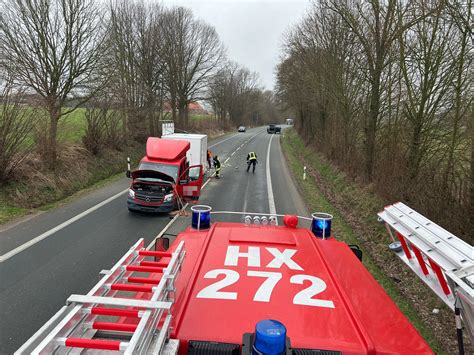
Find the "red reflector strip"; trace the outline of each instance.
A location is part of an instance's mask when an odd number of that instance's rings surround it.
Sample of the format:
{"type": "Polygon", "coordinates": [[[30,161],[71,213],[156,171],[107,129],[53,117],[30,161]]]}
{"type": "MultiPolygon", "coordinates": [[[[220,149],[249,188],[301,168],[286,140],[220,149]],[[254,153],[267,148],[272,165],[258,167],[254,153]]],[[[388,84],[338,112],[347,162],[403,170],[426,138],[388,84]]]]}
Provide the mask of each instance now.
{"type": "Polygon", "coordinates": [[[114,316],[134,317],[138,317],[138,310],[133,310],[117,309],[101,307],[94,307],[92,308],[91,309],[91,314],[99,315],[114,316]]]}
{"type": "Polygon", "coordinates": [[[127,271],[146,272],[156,273],[160,273],[162,272],[164,268],[162,267],[155,267],[143,266],[131,265],[127,265],[126,268],[127,271]]]}
{"type": "Polygon", "coordinates": [[[154,284],[159,284],[159,283],[161,279],[153,278],[135,277],[128,277],[127,280],[128,282],[133,283],[137,283],[154,284]]]}
{"type": "Polygon", "coordinates": [[[147,261],[144,261],[140,262],[140,265],[143,266],[162,267],[167,267],[169,263],[167,262],[161,262],[147,261]]]}
{"type": "Polygon", "coordinates": [[[172,253],[168,252],[157,251],[141,250],[139,251],[139,255],[146,256],[165,257],[171,257],[172,255],[172,253]]]}
{"type": "Polygon", "coordinates": [[[137,292],[152,292],[152,290],[153,286],[143,285],[139,285],[121,284],[112,284],[111,287],[112,290],[128,291],[137,292]]]}
{"type": "Polygon", "coordinates": [[[441,285],[442,289],[445,294],[445,295],[449,295],[451,292],[445,279],[442,271],[440,267],[433,261],[429,258],[428,259],[428,260],[432,269],[436,274],[441,285]]]}
{"type": "Polygon", "coordinates": [[[65,346],[70,347],[77,347],[82,348],[93,349],[114,350],[119,351],[121,342],[119,341],[91,339],[71,338],[67,338],[65,342],[65,346]]]}
{"type": "Polygon", "coordinates": [[[100,322],[94,322],[92,326],[93,329],[102,330],[109,330],[118,331],[133,332],[137,329],[137,324],[123,323],[100,322]]]}

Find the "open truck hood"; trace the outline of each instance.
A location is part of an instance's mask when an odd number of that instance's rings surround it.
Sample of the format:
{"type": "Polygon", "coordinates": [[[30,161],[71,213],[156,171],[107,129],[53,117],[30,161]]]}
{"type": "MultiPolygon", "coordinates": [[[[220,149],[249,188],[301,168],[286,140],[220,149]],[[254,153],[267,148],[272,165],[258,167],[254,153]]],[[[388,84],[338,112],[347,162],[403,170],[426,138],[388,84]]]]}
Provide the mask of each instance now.
{"type": "Polygon", "coordinates": [[[135,181],[135,179],[146,178],[150,178],[159,179],[166,182],[173,183],[174,183],[174,179],[170,176],[161,172],[160,172],[153,170],[136,170],[132,172],[131,171],[131,176],[135,181]]]}

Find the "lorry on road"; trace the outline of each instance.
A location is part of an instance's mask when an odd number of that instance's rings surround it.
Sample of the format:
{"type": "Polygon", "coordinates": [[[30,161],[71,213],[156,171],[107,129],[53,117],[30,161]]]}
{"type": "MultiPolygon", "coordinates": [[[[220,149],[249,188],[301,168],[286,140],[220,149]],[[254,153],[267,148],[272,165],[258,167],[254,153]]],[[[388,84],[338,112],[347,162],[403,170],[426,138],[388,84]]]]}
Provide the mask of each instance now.
{"type": "MultiPolygon", "coordinates": [[[[241,212],[212,212],[211,206],[192,206],[191,226],[177,236],[171,245],[169,239],[161,237],[145,248],[143,238],[136,242],[112,268],[101,272],[102,278],[87,295],[71,295],[64,307],[18,350],[17,354],[36,353],[79,353],[84,349],[91,355],[106,350],[127,354],[227,354],[231,355],[270,354],[294,355],[313,354],[434,354],[428,345],[362,264],[362,251],[357,247],[337,240],[331,232],[332,215],[314,212],[310,217],[241,212]],[[229,216],[237,216],[241,223],[228,222],[229,216]],[[311,227],[297,227],[304,222],[311,227]],[[226,222],[217,221],[222,214],[226,222]],[[277,217],[284,222],[279,227],[277,217]]],[[[441,282],[448,255],[451,262],[462,261],[463,265],[445,291],[454,292],[464,279],[474,277],[471,247],[465,246],[438,226],[400,204],[386,207],[380,218],[420,247],[437,236],[443,237],[439,249],[434,243],[419,260],[428,273],[438,267],[437,273],[441,282]]],[[[467,286],[464,300],[467,313],[472,310],[472,289],[467,286]]],[[[406,254],[415,251],[417,257],[421,251],[413,244],[403,243],[406,254]]],[[[469,312],[463,321],[469,323],[469,312]]]]}
{"type": "Polygon", "coordinates": [[[274,124],[270,124],[267,128],[267,133],[272,134],[282,133],[281,132],[281,127],[278,127],[280,126],[274,124]]]}
{"type": "MultiPolygon", "coordinates": [[[[170,212],[177,208],[181,201],[195,200],[199,199],[203,178],[203,164],[199,163],[201,158],[195,159],[199,164],[191,164],[190,157],[191,143],[185,140],[165,139],[154,137],[149,137],[146,146],[146,154],[141,160],[137,170],[131,171],[129,166],[127,172],[127,176],[132,179],[128,194],[127,204],[130,211],[156,212],[164,213],[170,212]]],[[[195,143],[195,150],[200,149],[195,143]]]]}

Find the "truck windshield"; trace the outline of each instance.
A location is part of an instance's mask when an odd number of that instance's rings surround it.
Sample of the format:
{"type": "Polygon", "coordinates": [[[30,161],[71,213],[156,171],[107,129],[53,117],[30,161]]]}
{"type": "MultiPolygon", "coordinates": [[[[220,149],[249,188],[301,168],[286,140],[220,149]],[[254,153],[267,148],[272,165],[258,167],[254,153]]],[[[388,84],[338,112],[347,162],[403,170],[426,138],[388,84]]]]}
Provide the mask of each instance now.
{"type": "Polygon", "coordinates": [[[174,179],[175,183],[176,182],[178,175],[178,166],[169,164],[156,163],[146,162],[141,162],[139,166],[139,170],[151,170],[160,172],[170,176],[174,179]]]}

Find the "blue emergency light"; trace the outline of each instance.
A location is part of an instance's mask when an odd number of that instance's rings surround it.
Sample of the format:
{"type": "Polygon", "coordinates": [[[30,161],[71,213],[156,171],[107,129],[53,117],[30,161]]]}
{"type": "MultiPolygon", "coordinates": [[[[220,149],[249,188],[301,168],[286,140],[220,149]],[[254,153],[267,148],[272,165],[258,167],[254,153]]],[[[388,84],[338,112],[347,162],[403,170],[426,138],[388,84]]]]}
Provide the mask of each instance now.
{"type": "Polygon", "coordinates": [[[286,352],[286,327],[280,322],[276,320],[262,320],[256,324],[255,331],[255,335],[253,347],[252,352],[253,355],[259,355],[263,354],[267,355],[274,354],[282,354],[286,352]]]}
{"type": "Polygon", "coordinates": [[[331,227],[333,216],[329,214],[317,212],[312,214],[312,223],[311,228],[312,232],[316,237],[324,239],[331,237],[331,227]]]}
{"type": "Polygon", "coordinates": [[[192,228],[199,230],[204,229],[209,229],[210,227],[211,218],[210,217],[210,213],[212,209],[210,206],[202,205],[196,205],[191,207],[192,215],[192,228]]]}

